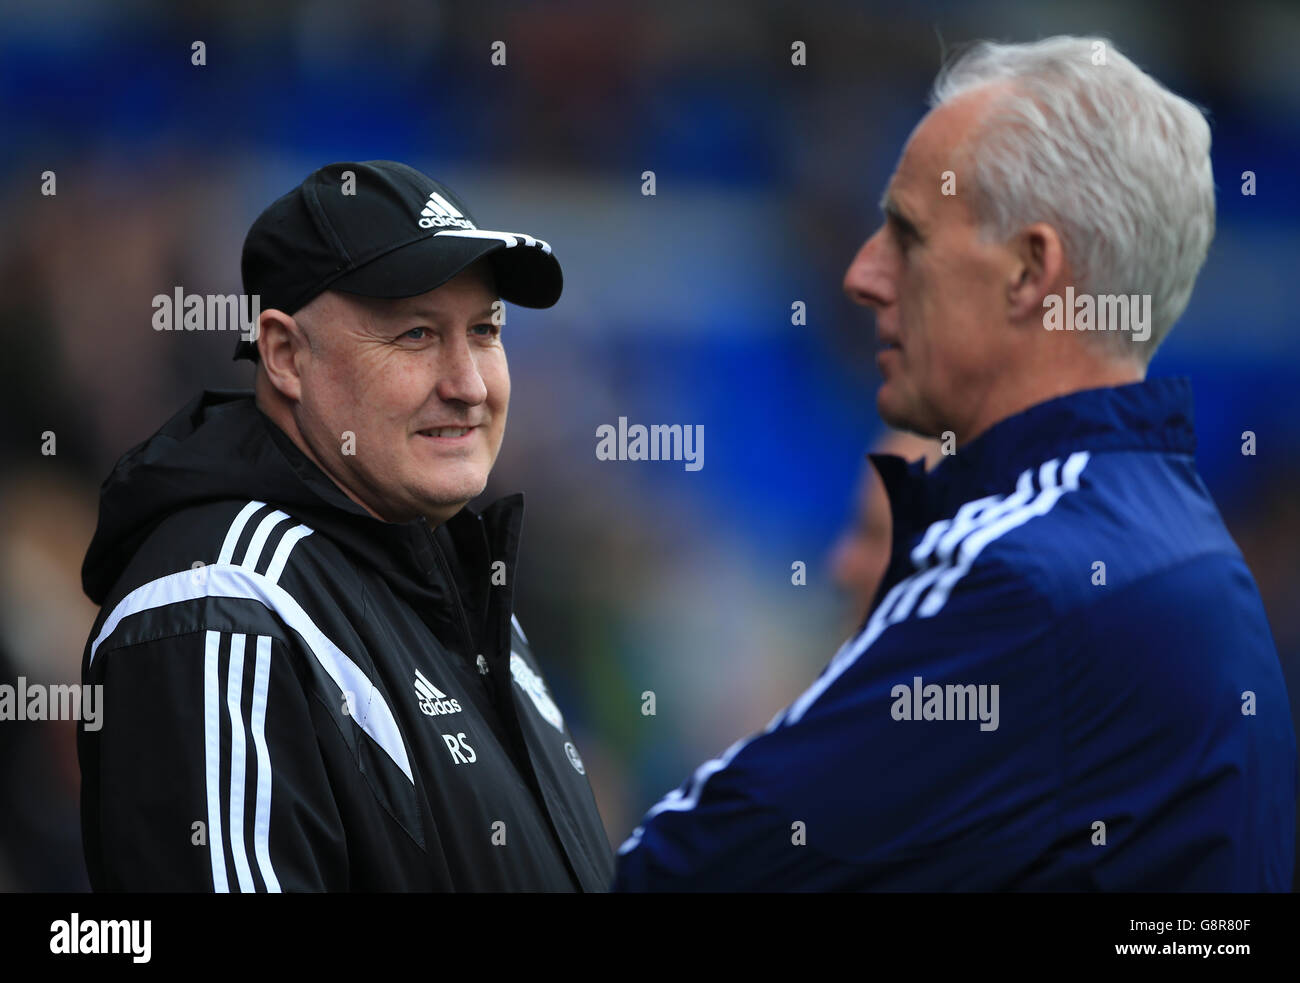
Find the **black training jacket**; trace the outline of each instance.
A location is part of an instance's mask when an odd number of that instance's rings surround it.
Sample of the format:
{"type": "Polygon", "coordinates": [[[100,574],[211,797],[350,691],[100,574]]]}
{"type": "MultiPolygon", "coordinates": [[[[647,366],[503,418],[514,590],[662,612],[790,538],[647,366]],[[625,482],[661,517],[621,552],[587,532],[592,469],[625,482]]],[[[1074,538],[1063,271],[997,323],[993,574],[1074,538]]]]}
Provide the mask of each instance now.
{"type": "Polygon", "coordinates": [[[250,391],[206,391],[120,460],[102,486],[99,523],[83,567],[83,589],[101,608],[83,655],[83,683],[104,686],[99,731],[78,725],[83,838],[90,880],[95,890],[266,891],[371,890],[602,891],[612,879],[612,856],[580,755],[511,608],[523,497],[505,497],[477,515],[466,508],[445,524],[381,522],[356,505],[256,407],[250,391]]]}

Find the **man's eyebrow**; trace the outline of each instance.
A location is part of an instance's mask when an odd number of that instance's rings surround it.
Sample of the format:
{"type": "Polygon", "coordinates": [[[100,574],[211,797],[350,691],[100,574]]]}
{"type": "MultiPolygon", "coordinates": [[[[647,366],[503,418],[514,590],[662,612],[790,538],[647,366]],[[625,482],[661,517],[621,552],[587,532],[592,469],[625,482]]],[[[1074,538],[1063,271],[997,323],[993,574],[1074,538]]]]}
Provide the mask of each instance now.
{"type": "Polygon", "coordinates": [[[915,222],[908,218],[894,199],[891,198],[887,190],[882,196],[879,203],[879,207],[886,217],[893,222],[904,232],[920,239],[920,232],[915,222]]]}

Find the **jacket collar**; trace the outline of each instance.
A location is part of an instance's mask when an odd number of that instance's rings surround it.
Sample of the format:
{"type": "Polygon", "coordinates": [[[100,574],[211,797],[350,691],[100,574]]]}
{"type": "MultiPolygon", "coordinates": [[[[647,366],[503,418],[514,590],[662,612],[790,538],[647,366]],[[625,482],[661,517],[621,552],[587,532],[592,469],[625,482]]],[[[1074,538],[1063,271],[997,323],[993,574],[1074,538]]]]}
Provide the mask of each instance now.
{"type": "Polygon", "coordinates": [[[919,520],[940,518],[964,502],[981,495],[1004,493],[1024,470],[1052,458],[1083,450],[1090,452],[1136,450],[1192,455],[1195,451],[1192,392],[1186,378],[1158,378],[1115,387],[1084,390],[1043,402],[997,423],[954,455],[946,456],[927,474],[922,460],[909,464],[897,455],[868,454],[885,486],[897,525],[900,515],[919,520]]]}
{"type": "Polygon", "coordinates": [[[953,455],[945,457],[927,474],[923,459],[910,464],[897,455],[868,454],[882,480],[892,509],[893,533],[890,565],[872,608],[892,585],[911,572],[908,554],[915,538],[935,521],[952,516],[963,503],[986,495],[1007,494],[1021,472],[1045,461],[1079,451],[1144,451],[1188,455],[1195,454],[1191,384],[1184,378],[1158,378],[1121,386],[1084,390],[1046,401],[999,422],[953,455]]]}

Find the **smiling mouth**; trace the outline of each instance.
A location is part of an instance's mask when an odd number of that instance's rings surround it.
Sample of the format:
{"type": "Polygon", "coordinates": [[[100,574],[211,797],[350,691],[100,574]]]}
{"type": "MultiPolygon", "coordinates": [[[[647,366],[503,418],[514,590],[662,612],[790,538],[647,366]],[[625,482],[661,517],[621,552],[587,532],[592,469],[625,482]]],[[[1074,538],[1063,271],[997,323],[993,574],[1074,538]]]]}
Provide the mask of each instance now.
{"type": "Polygon", "coordinates": [[[447,438],[455,438],[464,436],[474,429],[473,427],[441,427],[423,430],[416,432],[420,435],[428,437],[447,438]]]}

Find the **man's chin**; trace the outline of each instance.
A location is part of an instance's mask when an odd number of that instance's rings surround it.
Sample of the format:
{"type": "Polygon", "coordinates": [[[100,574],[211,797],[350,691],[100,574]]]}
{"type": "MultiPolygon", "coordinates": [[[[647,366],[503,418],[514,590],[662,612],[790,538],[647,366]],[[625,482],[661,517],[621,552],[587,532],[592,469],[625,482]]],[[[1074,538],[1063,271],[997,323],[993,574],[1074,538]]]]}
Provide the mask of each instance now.
{"type": "Polygon", "coordinates": [[[472,500],[482,494],[486,487],[486,480],[475,480],[450,484],[441,484],[435,487],[422,489],[419,497],[423,513],[428,516],[441,515],[446,519],[452,516],[472,500]]]}
{"type": "Polygon", "coordinates": [[[924,437],[939,437],[939,430],[915,406],[908,403],[887,381],[881,386],[876,399],[878,415],[890,428],[924,437]]]}
{"type": "Polygon", "coordinates": [[[886,381],[878,390],[876,400],[878,414],[883,421],[893,429],[909,431],[913,430],[909,415],[903,401],[899,399],[897,394],[890,382],[886,381]]]}

